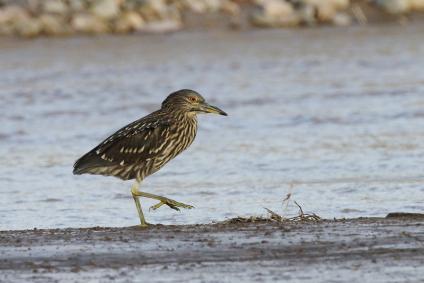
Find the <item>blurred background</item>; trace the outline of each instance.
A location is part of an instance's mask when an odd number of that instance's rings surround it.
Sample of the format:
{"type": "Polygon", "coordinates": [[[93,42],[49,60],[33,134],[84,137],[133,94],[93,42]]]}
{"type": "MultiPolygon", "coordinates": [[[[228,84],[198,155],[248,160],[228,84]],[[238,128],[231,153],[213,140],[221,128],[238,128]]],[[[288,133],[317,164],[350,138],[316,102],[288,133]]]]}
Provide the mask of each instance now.
{"type": "MultiPolygon", "coordinates": [[[[120,127],[157,109],[170,92],[183,88],[191,88],[201,93],[209,102],[222,108],[230,116],[201,115],[197,138],[191,147],[161,170],[145,180],[140,189],[194,205],[195,209],[178,212],[165,208],[145,213],[149,222],[167,224],[209,223],[233,217],[266,214],[265,207],[285,215],[298,212],[294,206],[284,207],[282,201],[288,193],[307,211],[327,218],[382,216],[392,211],[422,212],[424,201],[424,129],[423,124],[424,110],[424,0],[351,1],[347,0],[236,0],[171,1],[151,0],[51,0],[3,1],[0,5],[0,176],[0,230],[13,229],[137,225],[138,217],[130,192],[131,181],[125,182],[112,177],[71,175],[74,161],[120,127]]],[[[144,199],[141,203],[145,209],[155,203],[144,199]]]]}

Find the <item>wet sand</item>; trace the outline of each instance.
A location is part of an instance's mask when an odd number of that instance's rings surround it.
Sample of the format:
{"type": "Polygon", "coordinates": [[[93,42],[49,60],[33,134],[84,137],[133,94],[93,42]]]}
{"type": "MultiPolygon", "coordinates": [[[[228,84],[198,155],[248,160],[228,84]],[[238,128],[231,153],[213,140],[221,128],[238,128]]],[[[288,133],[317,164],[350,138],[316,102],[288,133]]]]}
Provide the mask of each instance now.
{"type": "Polygon", "coordinates": [[[174,226],[154,225],[145,230],[135,227],[113,228],[106,227],[9,231],[0,231],[0,282],[7,282],[70,282],[86,280],[90,282],[114,281],[119,282],[233,282],[268,282],[273,281],[310,282],[420,282],[424,276],[424,215],[400,217],[395,215],[387,218],[362,218],[343,220],[326,220],[316,223],[278,223],[267,220],[260,220],[253,222],[234,221],[212,224],[174,226]]]}

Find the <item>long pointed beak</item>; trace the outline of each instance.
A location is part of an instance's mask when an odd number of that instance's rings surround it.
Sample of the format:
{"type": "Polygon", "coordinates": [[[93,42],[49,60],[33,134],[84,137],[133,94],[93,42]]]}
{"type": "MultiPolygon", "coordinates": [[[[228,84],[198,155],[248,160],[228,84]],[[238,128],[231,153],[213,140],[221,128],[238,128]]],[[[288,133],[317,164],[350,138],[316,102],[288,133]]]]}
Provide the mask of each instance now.
{"type": "Polygon", "coordinates": [[[206,103],[205,103],[201,106],[201,110],[207,113],[219,114],[220,115],[229,116],[224,111],[215,106],[210,105],[206,103]]]}

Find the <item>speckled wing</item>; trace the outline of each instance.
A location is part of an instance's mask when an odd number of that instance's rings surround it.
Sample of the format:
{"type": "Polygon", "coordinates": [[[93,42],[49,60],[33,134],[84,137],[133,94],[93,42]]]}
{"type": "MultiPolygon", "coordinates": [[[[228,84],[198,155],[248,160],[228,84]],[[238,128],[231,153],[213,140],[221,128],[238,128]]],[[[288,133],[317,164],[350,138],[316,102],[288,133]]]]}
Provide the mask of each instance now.
{"type": "Polygon", "coordinates": [[[166,143],[166,133],[170,131],[173,120],[159,118],[157,113],[153,113],[143,118],[133,122],[124,127],[106,139],[92,150],[76,161],[74,165],[74,174],[93,173],[91,174],[114,175],[126,179],[134,178],[133,174],[129,174],[133,166],[142,166],[166,143]],[[125,174],[127,176],[119,176],[125,174]]]}

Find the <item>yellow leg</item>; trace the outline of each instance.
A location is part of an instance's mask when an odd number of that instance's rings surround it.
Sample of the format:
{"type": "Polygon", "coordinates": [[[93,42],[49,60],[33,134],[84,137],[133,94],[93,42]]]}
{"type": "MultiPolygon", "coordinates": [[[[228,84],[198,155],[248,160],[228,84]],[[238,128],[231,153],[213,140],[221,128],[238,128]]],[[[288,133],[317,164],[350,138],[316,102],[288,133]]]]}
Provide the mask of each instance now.
{"type": "MultiPolygon", "coordinates": [[[[165,204],[166,205],[175,210],[179,210],[179,208],[185,208],[190,209],[194,207],[190,205],[189,205],[161,196],[139,191],[138,189],[139,185],[139,182],[135,182],[137,183],[131,188],[131,192],[135,200],[141,197],[149,198],[159,200],[160,202],[149,209],[151,209],[155,210],[165,204]]],[[[137,205],[137,200],[136,203],[137,209],[139,212],[140,219],[143,223],[144,217],[141,208],[139,209],[140,204],[137,205]]]]}
{"type": "MultiPolygon", "coordinates": [[[[143,227],[147,227],[148,225],[148,224],[145,220],[144,216],[139,199],[139,196],[134,195],[134,192],[133,194],[133,198],[135,202],[140,221],[140,226],[143,227]]],[[[131,188],[131,192],[136,191],[138,191],[138,187],[140,186],[140,182],[136,181],[132,186],[131,188]]]]}

